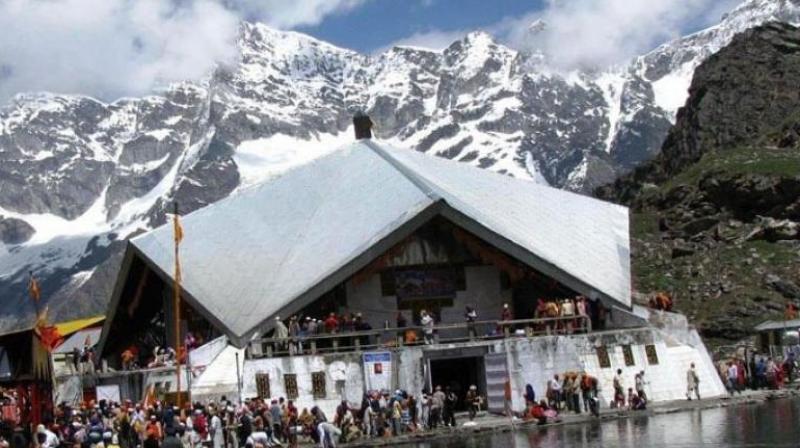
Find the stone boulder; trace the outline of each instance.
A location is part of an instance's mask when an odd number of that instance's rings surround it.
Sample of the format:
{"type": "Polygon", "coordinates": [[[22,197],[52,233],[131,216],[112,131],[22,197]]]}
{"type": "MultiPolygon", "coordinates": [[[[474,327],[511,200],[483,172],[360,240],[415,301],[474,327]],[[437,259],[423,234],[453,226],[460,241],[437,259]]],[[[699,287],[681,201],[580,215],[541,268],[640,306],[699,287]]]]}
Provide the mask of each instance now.
{"type": "Polygon", "coordinates": [[[12,245],[21,244],[29,240],[35,233],[35,229],[25,221],[20,219],[0,216],[0,241],[8,245],[12,245]]]}
{"type": "Polygon", "coordinates": [[[767,286],[779,293],[787,299],[796,300],[800,299],[800,286],[791,281],[782,279],[776,275],[772,274],[768,274],[765,278],[765,282],[767,286]]]}

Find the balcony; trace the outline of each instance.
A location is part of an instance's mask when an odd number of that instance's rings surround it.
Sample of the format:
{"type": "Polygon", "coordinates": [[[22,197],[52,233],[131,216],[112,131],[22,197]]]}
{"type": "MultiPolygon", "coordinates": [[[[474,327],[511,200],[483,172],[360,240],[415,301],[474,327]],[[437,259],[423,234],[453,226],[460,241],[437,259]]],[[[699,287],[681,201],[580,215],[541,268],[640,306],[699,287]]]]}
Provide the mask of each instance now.
{"type": "Polygon", "coordinates": [[[458,344],[500,340],[512,338],[531,338],[541,336],[579,334],[584,334],[592,331],[591,319],[587,316],[564,317],[508,320],[490,320],[436,325],[432,327],[432,334],[426,342],[424,326],[409,326],[401,328],[386,328],[373,330],[317,334],[283,338],[263,338],[255,339],[248,344],[246,351],[246,359],[254,359],[293,356],[341,353],[393,349],[401,349],[407,346],[433,346],[441,344],[458,344]]]}

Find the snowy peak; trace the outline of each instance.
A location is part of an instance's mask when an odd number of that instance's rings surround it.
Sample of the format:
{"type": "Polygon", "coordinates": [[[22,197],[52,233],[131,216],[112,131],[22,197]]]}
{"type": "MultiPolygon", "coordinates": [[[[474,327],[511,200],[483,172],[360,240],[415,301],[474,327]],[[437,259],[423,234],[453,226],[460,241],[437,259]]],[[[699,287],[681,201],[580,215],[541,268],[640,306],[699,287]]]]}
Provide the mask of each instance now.
{"type": "Polygon", "coordinates": [[[673,116],[688,96],[688,89],[694,69],[702,62],[728,44],[736,34],[766,22],[776,21],[800,25],[800,0],[747,0],[729,13],[725,14],[719,24],[701,31],[662,45],[651,52],[636,59],[630,68],[633,72],[653,84],[656,104],[673,116]]]}
{"type": "Polygon", "coordinates": [[[263,24],[243,22],[241,28],[239,43],[240,51],[243,56],[255,56],[262,60],[267,60],[273,63],[287,63],[291,65],[300,61],[319,62],[331,57],[341,58],[354,57],[361,57],[357,52],[341,48],[298,32],[277,30],[263,24]]]}
{"type": "MultiPolygon", "coordinates": [[[[148,97],[121,99],[110,104],[76,95],[20,94],[0,112],[0,293],[26,306],[24,280],[29,269],[41,274],[48,296],[67,298],[93,287],[92,297],[102,296],[105,286],[93,281],[96,267],[117,252],[120,240],[163,223],[168,204],[178,200],[184,213],[193,211],[351,141],[351,120],[355,110],[365,110],[376,124],[375,135],[393,146],[406,147],[502,173],[580,192],[590,192],[656,155],[678,108],[683,105],[694,68],[729,41],[733,35],[769,19],[800,23],[799,0],[749,0],[723,18],[721,24],[666,44],[624,66],[601,71],[564,73],[548,67],[542,55],[517,51],[497,42],[487,32],[472,32],[440,51],[398,46],[378,55],[362,55],[299,33],[276,30],[261,24],[243,22],[238,40],[239,56],[233,64],[221,66],[202,81],[176,83],[148,97]]],[[[534,22],[531,32],[540,32],[546,25],[534,22]]]]}
{"type": "Polygon", "coordinates": [[[469,79],[482,72],[493,72],[508,66],[517,57],[517,52],[495,42],[491,35],[480,31],[470,33],[462,39],[455,42],[445,49],[443,53],[445,62],[452,70],[458,70],[460,78],[469,79]]]}

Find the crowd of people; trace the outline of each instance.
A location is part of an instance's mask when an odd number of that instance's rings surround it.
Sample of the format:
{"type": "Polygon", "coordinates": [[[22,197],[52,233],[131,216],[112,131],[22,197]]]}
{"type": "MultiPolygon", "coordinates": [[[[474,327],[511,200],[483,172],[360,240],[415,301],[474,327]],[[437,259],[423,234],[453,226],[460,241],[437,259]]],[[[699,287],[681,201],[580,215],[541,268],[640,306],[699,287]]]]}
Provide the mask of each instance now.
{"type": "Polygon", "coordinates": [[[743,357],[735,357],[728,360],[721,360],[718,364],[719,374],[728,391],[732,395],[739,393],[746,389],[781,389],[785,384],[793,382],[799,367],[795,354],[791,352],[782,360],[764,355],[753,354],[743,357]]]}
{"type": "MultiPolygon", "coordinates": [[[[63,403],[55,408],[52,418],[40,425],[27,438],[21,428],[13,433],[7,429],[0,434],[0,448],[52,448],[61,447],[84,448],[241,448],[296,447],[300,442],[313,443],[323,448],[367,438],[389,438],[432,429],[457,426],[456,410],[466,410],[468,419],[473,420],[486,402],[473,384],[462,395],[447,387],[436,386],[432,392],[424,391],[418,396],[402,390],[367,392],[359,405],[343,400],[329,418],[319,406],[299,409],[293,401],[282,397],[273,399],[248,399],[238,406],[224,397],[219,402],[187,403],[181,408],[150,399],[142,403],[89,402],[86,406],[73,407],[63,403]]],[[[506,385],[506,412],[521,419],[545,424],[559,421],[563,413],[600,415],[599,380],[586,372],[567,372],[554,375],[547,383],[544,396],[539,398],[531,384],[526,385],[523,395],[526,408],[516,413],[510,409],[510,384],[506,385]]],[[[781,364],[767,357],[755,355],[746,364],[742,358],[719,363],[721,372],[731,394],[740,393],[745,388],[780,387],[783,380],[790,381],[798,363],[792,354],[781,364]]],[[[638,411],[647,409],[648,399],[645,372],[639,371],[625,381],[622,369],[617,369],[612,381],[613,389],[612,408],[638,411]]],[[[700,399],[700,378],[693,362],[686,373],[687,399],[700,399]]],[[[5,414],[13,411],[13,393],[3,394],[3,420],[14,418],[5,414]]]]}
{"type": "Polygon", "coordinates": [[[673,305],[674,305],[672,297],[668,294],[664,292],[658,292],[650,298],[648,305],[653,309],[670,312],[673,310],[673,305]]]}
{"type": "MultiPolygon", "coordinates": [[[[434,390],[415,395],[402,390],[369,392],[364,394],[360,405],[343,400],[329,417],[320,407],[298,408],[293,401],[281,397],[273,399],[248,399],[238,406],[224,397],[217,402],[187,403],[181,407],[167,405],[150,396],[142,403],[131,402],[115,403],[103,400],[76,407],[63,403],[56,407],[52,417],[36,428],[31,436],[25,437],[21,429],[14,433],[7,431],[0,438],[0,448],[26,448],[32,445],[41,448],[71,447],[76,448],[196,448],[202,446],[210,448],[264,448],[276,446],[296,446],[303,441],[323,447],[334,447],[338,443],[367,438],[387,438],[439,428],[458,426],[456,410],[467,411],[465,418],[472,420],[484,409],[486,401],[473,384],[462,395],[449,387],[436,386],[434,390]]],[[[545,396],[538,399],[533,387],[528,383],[523,394],[525,409],[512,413],[510,383],[506,385],[507,412],[523,420],[544,423],[559,421],[563,412],[599,414],[599,383],[597,378],[585,372],[569,372],[553,377],[547,384],[545,396]]],[[[623,394],[622,372],[618,371],[614,379],[615,396],[619,396],[617,405],[642,410],[646,401],[644,372],[637,373],[634,378],[635,390],[629,389],[627,397],[623,394]]]]}
{"type": "Polygon", "coordinates": [[[388,438],[424,430],[456,426],[456,410],[462,403],[469,411],[469,420],[474,419],[483,401],[474,385],[461,397],[448,387],[437,386],[432,393],[424,392],[418,397],[401,390],[367,392],[358,407],[343,400],[330,418],[317,406],[300,410],[293,401],[282,398],[270,399],[247,399],[239,406],[223,397],[219,402],[189,403],[181,407],[168,405],[157,400],[147,404],[130,402],[116,403],[103,400],[77,408],[63,403],[56,407],[53,418],[41,424],[28,436],[20,427],[13,431],[9,428],[0,435],[0,448],[53,448],[62,447],[85,448],[196,448],[202,446],[213,448],[265,448],[279,446],[295,447],[301,442],[313,443],[321,447],[334,447],[339,443],[365,438],[388,438]]]}
{"type": "MultiPolygon", "coordinates": [[[[598,399],[599,389],[598,379],[587,373],[568,372],[562,375],[556,374],[547,384],[547,404],[550,408],[560,411],[567,411],[579,414],[583,412],[598,415],[600,404],[598,399]]],[[[633,379],[634,386],[625,389],[621,369],[618,369],[613,379],[614,394],[611,403],[612,408],[635,410],[646,410],[647,396],[645,389],[646,383],[643,371],[636,373],[633,379]]]]}
{"type": "MultiPolygon", "coordinates": [[[[567,372],[562,374],[555,374],[547,383],[545,397],[537,401],[535,391],[530,384],[526,385],[524,396],[526,404],[526,410],[518,416],[526,420],[536,420],[541,424],[554,422],[559,420],[562,413],[569,412],[576,414],[587,413],[598,417],[600,412],[599,387],[599,382],[597,378],[585,372],[567,372]]],[[[644,371],[637,372],[633,378],[633,386],[626,389],[624,383],[622,370],[618,369],[613,379],[614,394],[611,403],[612,408],[636,411],[647,409],[648,400],[646,390],[647,383],[644,371]]]]}
{"type": "MultiPolygon", "coordinates": [[[[400,343],[407,345],[438,343],[440,333],[438,325],[456,322],[442,322],[439,312],[424,309],[407,318],[408,311],[397,310],[393,328],[388,320],[376,332],[368,319],[360,312],[341,310],[337,312],[320,311],[321,317],[303,314],[294,315],[285,320],[277,316],[264,334],[271,341],[262,343],[254,342],[254,356],[271,355],[299,355],[331,349],[347,350],[357,346],[390,346],[400,343]]],[[[525,311],[520,310],[521,316],[515,316],[508,303],[504,303],[501,309],[488,320],[482,320],[475,307],[466,305],[464,315],[465,330],[463,334],[455,335],[459,331],[448,330],[448,337],[471,339],[482,338],[498,338],[511,335],[532,335],[536,333],[558,333],[567,334],[604,329],[608,310],[598,301],[589,300],[582,296],[561,299],[539,298],[535,307],[525,311]],[[524,320],[539,318],[542,322],[529,322],[521,325],[503,324],[516,318],[524,320]]],[[[177,351],[164,342],[129,346],[118,355],[122,371],[173,366],[177,362],[186,363],[186,353],[203,344],[203,340],[193,332],[188,332],[181,347],[177,351]]],[[[99,361],[90,344],[81,349],[76,348],[72,354],[75,370],[82,374],[95,372],[99,361]]]]}
{"type": "MultiPolygon", "coordinates": [[[[587,331],[589,327],[603,329],[607,311],[598,301],[591,301],[582,295],[574,298],[557,299],[539,299],[533,313],[522,319],[542,319],[540,323],[521,325],[503,324],[515,318],[509,305],[504,303],[492,326],[482,322],[475,307],[467,305],[464,312],[465,337],[473,339],[480,337],[501,337],[506,334],[525,333],[525,329],[535,332],[573,333],[587,331]]],[[[323,349],[335,343],[341,350],[358,344],[365,346],[378,343],[367,333],[374,329],[362,313],[345,311],[341,313],[331,312],[319,319],[309,316],[291,316],[287,321],[276,316],[272,329],[269,348],[274,353],[285,353],[291,355],[307,353],[311,349],[309,339],[314,339],[316,349],[323,349]],[[329,338],[335,335],[340,337],[329,338]]],[[[438,325],[442,323],[437,313],[423,309],[410,320],[403,311],[397,311],[393,329],[388,321],[384,322],[382,331],[391,330],[383,342],[388,345],[394,344],[397,337],[406,345],[437,343],[438,325]]]]}

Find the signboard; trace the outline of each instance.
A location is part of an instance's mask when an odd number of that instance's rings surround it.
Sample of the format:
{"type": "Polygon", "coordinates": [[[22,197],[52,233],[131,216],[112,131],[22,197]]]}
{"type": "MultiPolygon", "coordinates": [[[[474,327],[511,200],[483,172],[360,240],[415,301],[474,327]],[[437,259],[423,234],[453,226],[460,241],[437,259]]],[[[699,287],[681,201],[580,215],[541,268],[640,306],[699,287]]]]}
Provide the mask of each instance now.
{"type": "Polygon", "coordinates": [[[365,384],[366,390],[392,390],[392,361],[390,352],[368,352],[363,354],[363,360],[365,384]]]}
{"type": "Polygon", "coordinates": [[[395,285],[397,298],[401,301],[412,299],[439,298],[453,298],[456,294],[456,281],[453,269],[426,269],[414,270],[410,269],[395,271],[395,285]]]}
{"type": "Polygon", "coordinates": [[[107,403],[121,403],[120,394],[120,390],[119,385],[113,384],[111,385],[98,385],[96,388],[96,401],[106,400],[107,403]]]}

